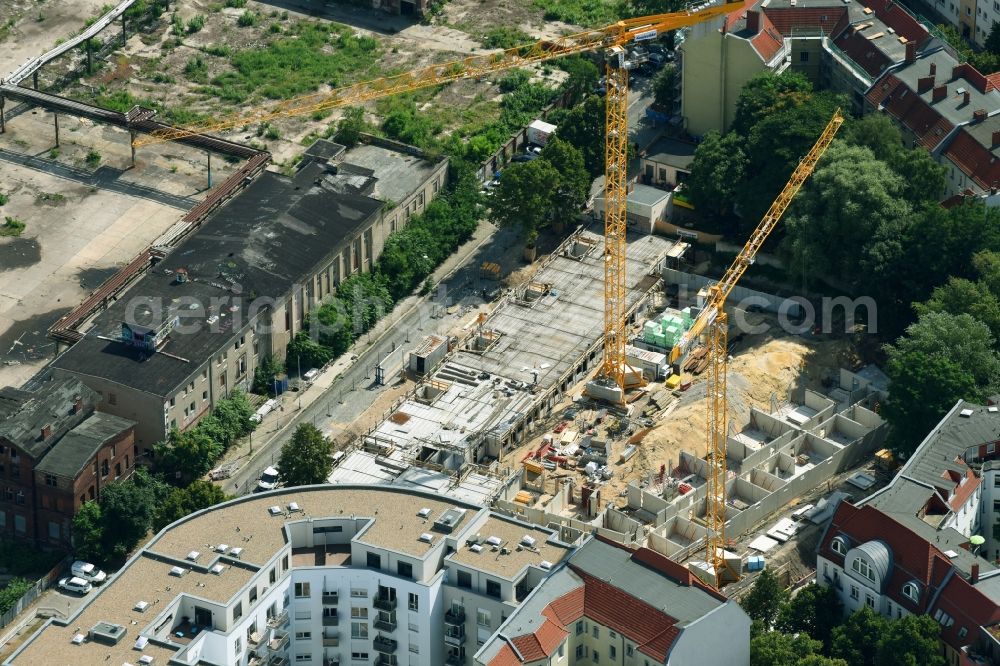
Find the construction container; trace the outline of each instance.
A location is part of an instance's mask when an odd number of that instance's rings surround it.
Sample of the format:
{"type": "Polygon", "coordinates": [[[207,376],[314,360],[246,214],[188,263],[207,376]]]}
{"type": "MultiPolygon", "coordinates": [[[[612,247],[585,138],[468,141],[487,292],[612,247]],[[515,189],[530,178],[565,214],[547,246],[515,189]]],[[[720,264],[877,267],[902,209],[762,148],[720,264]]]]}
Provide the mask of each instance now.
{"type": "Polygon", "coordinates": [[[675,390],[679,388],[681,382],[681,378],[679,374],[674,374],[667,378],[665,382],[665,386],[670,390],[675,390]]]}
{"type": "Polygon", "coordinates": [[[748,572],[762,571],[765,567],[765,559],[763,555],[747,556],[746,563],[746,568],[748,572]]]}
{"type": "Polygon", "coordinates": [[[524,461],[524,466],[527,471],[532,472],[536,474],[541,474],[543,471],[543,467],[539,464],[529,461],[524,461]]]}

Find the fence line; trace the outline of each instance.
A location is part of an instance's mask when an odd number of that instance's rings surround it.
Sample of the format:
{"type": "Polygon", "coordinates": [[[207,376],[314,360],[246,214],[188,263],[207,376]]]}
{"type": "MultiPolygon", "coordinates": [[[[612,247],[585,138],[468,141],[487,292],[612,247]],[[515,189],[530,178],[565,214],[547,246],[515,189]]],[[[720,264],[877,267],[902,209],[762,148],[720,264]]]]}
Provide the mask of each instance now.
{"type": "Polygon", "coordinates": [[[0,630],[13,622],[15,618],[27,608],[46,590],[58,579],[65,566],[70,562],[71,557],[67,555],[44,576],[34,582],[27,592],[6,612],[0,615],[0,630]]]}

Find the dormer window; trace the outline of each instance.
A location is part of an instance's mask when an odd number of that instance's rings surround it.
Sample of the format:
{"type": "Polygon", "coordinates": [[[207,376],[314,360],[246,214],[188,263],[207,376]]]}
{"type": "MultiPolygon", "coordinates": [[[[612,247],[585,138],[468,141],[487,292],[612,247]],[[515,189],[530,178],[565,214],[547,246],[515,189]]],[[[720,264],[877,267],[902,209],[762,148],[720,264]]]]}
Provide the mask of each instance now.
{"type": "Polygon", "coordinates": [[[919,586],[913,582],[906,582],[902,588],[902,594],[914,602],[918,602],[920,593],[919,586]]]}
{"type": "Polygon", "coordinates": [[[842,556],[846,556],[847,550],[848,550],[846,542],[843,537],[837,536],[831,542],[831,549],[836,553],[842,556]]]}
{"type": "Polygon", "coordinates": [[[875,575],[867,561],[860,558],[855,558],[852,562],[851,566],[852,570],[873,582],[875,581],[875,575]]]}

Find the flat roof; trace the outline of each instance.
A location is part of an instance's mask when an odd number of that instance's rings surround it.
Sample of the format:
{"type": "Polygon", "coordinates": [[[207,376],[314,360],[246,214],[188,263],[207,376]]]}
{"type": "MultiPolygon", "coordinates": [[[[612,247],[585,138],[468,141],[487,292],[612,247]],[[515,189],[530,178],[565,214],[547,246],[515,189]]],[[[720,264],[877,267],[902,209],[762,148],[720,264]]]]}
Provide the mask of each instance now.
{"type": "Polygon", "coordinates": [[[267,170],[200,227],[97,318],[83,339],[54,361],[52,367],[101,378],[167,398],[208,359],[231,340],[235,329],[241,329],[261,304],[253,302],[260,297],[281,298],[296,284],[360,233],[379,212],[384,203],[364,195],[332,192],[339,184],[333,176],[331,184],[324,184],[329,166],[312,160],[291,178],[267,170]],[[176,314],[184,327],[169,333],[166,343],[154,355],[119,341],[122,323],[130,319],[140,325],[158,328],[176,314]],[[187,270],[187,282],[177,282],[178,268],[187,270]]]}
{"type": "Polygon", "coordinates": [[[539,566],[542,561],[546,561],[555,566],[573,551],[573,547],[547,541],[552,535],[552,531],[494,514],[490,514],[486,521],[476,530],[483,539],[498,537],[501,541],[501,549],[506,548],[509,553],[494,552],[489,544],[483,543],[483,550],[477,553],[467,546],[462,545],[446,559],[465,566],[501,577],[511,581],[527,566],[539,566]],[[536,540],[533,548],[517,548],[526,535],[536,540]]]}
{"type": "Polygon", "coordinates": [[[681,141],[667,137],[662,137],[649,146],[644,159],[655,162],[667,164],[676,168],[687,169],[693,161],[696,147],[693,143],[681,141]]]}
{"type": "Polygon", "coordinates": [[[344,155],[344,162],[370,169],[377,180],[373,196],[384,201],[399,204],[429,178],[439,166],[440,162],[435,163],[414,155],[399,152],[373,144],[359,144],[344,155]]]}
{"type": "Polygon", "coordinates": [[[956,126],[972,120],[974,111],[980,109],[985,109],[989,112],[1000,108],[1000,92],[993,90],[983,94],[969,81],[963,78],[953,79],[953,70],[959,63],[944,48],[921,55],[914,61],[894,71],[895,76],[910,88],[910,94],[917,94],[919,78],[929,76],[930,65],[934,63],[936,70],[934,86],[947,85],[947,96],[941,101],[933,102],[933,88],[918,95],[939,114],[956,126]],[[969,93],[970,97],[969,103],[964,103],[960,88],[969,93]]]}

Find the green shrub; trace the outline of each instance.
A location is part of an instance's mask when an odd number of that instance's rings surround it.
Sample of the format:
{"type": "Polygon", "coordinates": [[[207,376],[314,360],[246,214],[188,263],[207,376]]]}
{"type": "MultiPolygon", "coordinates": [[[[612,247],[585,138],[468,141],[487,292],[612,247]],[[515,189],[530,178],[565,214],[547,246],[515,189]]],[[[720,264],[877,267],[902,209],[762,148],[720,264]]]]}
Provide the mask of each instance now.
{"type": "Polygon", "coordinates": [[[171,21],[171,28],[172,34],[179,37],[185,35],[185,28],[183,20],[177,13],[173,13],[171,21]]]}
{"type": "Polygon", "coordinates": [[[250,11],[245,11],[238,19],[238,25],[241,27],[250,27],[256,25],[259,16],[255,13],[250,11]]]}
{"type": "Polygon", "coordinates": [[[3,225],[0,225],[0,237],[6,236],[11,237],[15,237],[20,236],[26,226],[24,222],[16,218],[10,216],[6,216],[3,225]]]}
{"type": "Polygon", "coordinates": [[[205,17],[201,15],[197,15],[189,20],[186,25],[188,34],[193,34],[198,32],[203,29],[205,22],[205,17]]]}
{"type": "Polygon", "coordinates": [[[243,8],[247,5],[247,0],[226,0],[225,5],[226,7],[235,8],[243,8]]]}
{"type": "Polygon", "coordinates": [[[208,83],[208,78],[207,65],[200,56],[196,56],[189,59],[186,64],[184,70],[185,77],[192,82],[201,83],[208,83]]]}
{"type": "Polygon", "coordinates": [[[0,193],[0,205],[5,205],[9,200],[9,195],[2,193],[0,193]]]}
{"type": "Polygon", "coordinates": [[[508,49],[530,43],[534,41],[531,36],[516,27],[504,26],[500,26],[488,30],[482,37],[480,41],[487,48],[493,48],[508,49]]]}
{"type": "Polygon", "coordinates": [[[95,167],[101,162],[102,157],[100,153],[95,150],[91,149],[86,155],[85,160],[88,166],[95,167]]]}

